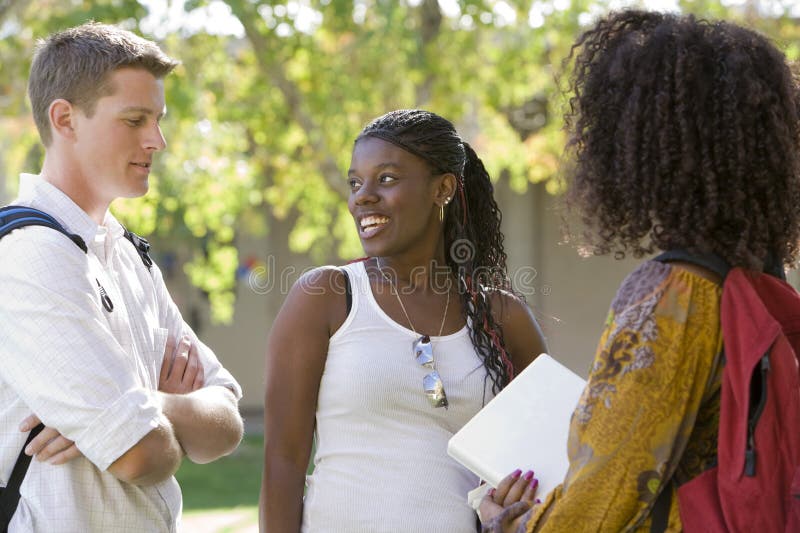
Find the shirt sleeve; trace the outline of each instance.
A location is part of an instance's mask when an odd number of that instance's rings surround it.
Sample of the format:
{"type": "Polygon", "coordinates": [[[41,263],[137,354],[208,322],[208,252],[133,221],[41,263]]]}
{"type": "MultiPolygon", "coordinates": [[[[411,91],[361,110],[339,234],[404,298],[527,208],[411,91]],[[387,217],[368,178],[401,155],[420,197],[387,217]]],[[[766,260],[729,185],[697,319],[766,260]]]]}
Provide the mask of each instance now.
{"type": "Polygon", "coordinates": [[[153,264],[152,271],[161,324],[168,330],[170,335],[176,343],[184,335],[188,335],[197,347],[203,367],[204,375],[204,386],[222,386],[230,389],[238,401],[242,396],[242,391],[240,386],[230,373],[222,366],[212,349],[202,342],[183,318],[177,306],[169,293],[160,270],[157,265],[153,264]]]}
{"type": "Polygon", "coordinates": [[[100,469],[104,470],[158,425],[162,415],[156,393],[141,386],[135,365],[113,335],[104,316],[95,279],[91,275],[87,256],[64,236],[47,228],[32,227],[13,232],[0,241],[0,316],[0,376],[4,386],[11,387],[25,405],[45,423],[73,441],[85,456],[100,469]]]}
{"type": "Polygon", "coordinates": [[[534,507],[527,525],[527,531],[617,531],[637,529],[649,522],[651,510],[661,489],[674,473],[689,439],[717,360],[722,341],[718,323],[719,289],[713,283],[681,270],[670,270],[665,278],[655,280],[647,290],[622,286],[619,294],[627,300],[613,304],[584,392],[572,417],[568,445],[570,467],[563,484],[548,495],[544,503],[534,507]]]}

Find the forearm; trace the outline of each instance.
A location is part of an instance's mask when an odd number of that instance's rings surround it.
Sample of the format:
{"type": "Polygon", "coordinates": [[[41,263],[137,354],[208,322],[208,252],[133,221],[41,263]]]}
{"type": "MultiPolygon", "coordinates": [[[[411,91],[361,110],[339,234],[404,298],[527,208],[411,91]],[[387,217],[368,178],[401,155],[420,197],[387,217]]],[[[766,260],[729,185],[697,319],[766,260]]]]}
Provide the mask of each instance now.
{"type": "Polygon", "coordinates": [[[298,533],[301,526],[305,471],[286,459],[272,458],[265,461],[260,499],[260,532],[265,533],[298,533]]]}
{"type": "Polygon", "coordinates": [[[180,465],[183,456],[183,452],[174,432],[173,426],[167,418],[163,416],[160,425],[148,433],[136,444],[109,466],[107,471],[122,481],[137,485],[151,485],[162,481],[173,475],[180,465]]]}
{"type": "Polygon", "coordinates": [[[161,393],[164,413],[171,423],[178,441],[190,460],[196,463],[207,463],[230,453],[238,446],[243,434],[243,423],[238,411],[237,402],[232,392],[226,388],[218,386],[211,386],[186,394],[175,394],[161,393]]]}

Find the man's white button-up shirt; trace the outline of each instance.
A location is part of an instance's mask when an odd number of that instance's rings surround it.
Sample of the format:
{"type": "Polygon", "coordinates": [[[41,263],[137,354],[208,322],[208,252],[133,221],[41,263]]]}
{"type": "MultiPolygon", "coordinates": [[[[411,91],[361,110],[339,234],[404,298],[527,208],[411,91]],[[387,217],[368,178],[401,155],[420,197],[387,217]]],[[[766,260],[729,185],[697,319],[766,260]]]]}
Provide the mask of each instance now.
{"type": "Polygon", "coordinates": [[[157,426],[161,411],[155,394],[167,339],[189,334],[198,347],[207,386],[226,386],[240,399],[242,389],[218,361],[212,350],[198,341],[170,297],[157,266],[148,271],[133,245],[124,236],[124,229],[109,212],[100,227],[65,194],[36,175],[21,176],[20,193],[14,204],[37,208],[56,218],[67,230],[82,237],[89,249],[86,254],[66,236],[52,229],[38,226],[15,230],[0,240],[0,485],[5,486],[27,435],[17,430],[23,419],[34,412],[44,423],[74,441],[84,456],[59,467],[33,460],[22,485],[19,505],[10,525],[9,532],[176,532],[181,514],[181,492],[174,477],[152,486],[138,486],[120,482],[105,469],[157,426]],[[101,285],[114,305],[111,312],[101,303],[101,285]]]}

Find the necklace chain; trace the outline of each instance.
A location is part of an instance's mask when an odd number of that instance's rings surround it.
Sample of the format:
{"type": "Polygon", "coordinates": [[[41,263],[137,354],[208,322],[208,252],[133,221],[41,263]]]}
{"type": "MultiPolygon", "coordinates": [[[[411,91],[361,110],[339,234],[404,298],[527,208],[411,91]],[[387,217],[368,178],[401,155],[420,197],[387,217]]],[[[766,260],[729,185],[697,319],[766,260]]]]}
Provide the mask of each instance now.
{"type": "MultiPolygon", "coordinates": [[[[411,320],[399,295],[399,292],[392,279],[383,270],[380,263],[380,259],[376,257],[376,263],[379,271],[383,277],[383,278],[387,280],[397,299],[403,313],[409,325],[414,333],[418,333],[411,320]]],[[[450,296],[450,290],[448,288],[445,308],[439,330],[438,336],[441,337],[449,306],[450,296]]]]}

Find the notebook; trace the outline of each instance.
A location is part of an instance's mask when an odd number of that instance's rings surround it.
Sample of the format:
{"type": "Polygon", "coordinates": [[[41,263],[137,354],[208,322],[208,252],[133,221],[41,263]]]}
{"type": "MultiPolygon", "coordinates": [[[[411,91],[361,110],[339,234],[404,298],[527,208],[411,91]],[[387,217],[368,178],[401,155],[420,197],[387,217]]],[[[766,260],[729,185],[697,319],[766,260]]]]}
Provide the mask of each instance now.
{"type": "Polygon", "coordinates": [[[455,434],[448,442],[448,454],[492,486],[496,486],[503,478],[516,469],[533,470],[539,482],[537,497],[543,500],[548,493],[562,482],[568,470],[567,441],[571,416],[585,385],[584,380],[547,354],[541,354],[505,388],[455,434]]]}

